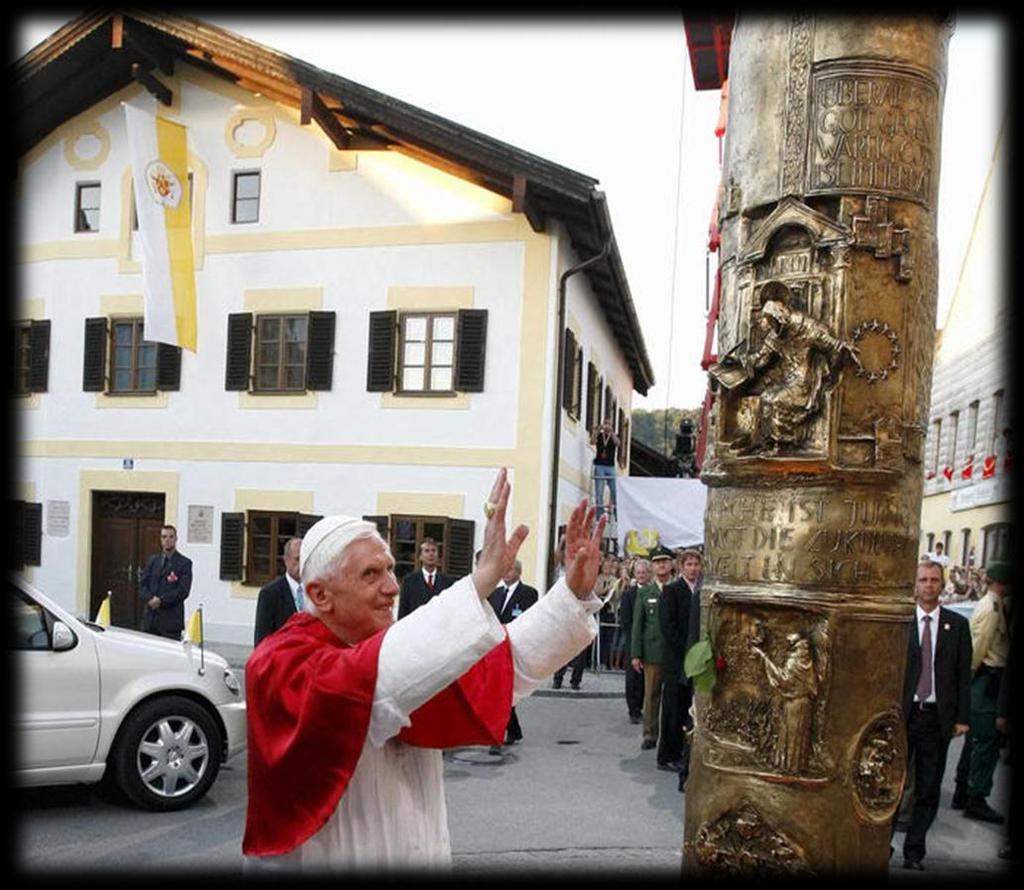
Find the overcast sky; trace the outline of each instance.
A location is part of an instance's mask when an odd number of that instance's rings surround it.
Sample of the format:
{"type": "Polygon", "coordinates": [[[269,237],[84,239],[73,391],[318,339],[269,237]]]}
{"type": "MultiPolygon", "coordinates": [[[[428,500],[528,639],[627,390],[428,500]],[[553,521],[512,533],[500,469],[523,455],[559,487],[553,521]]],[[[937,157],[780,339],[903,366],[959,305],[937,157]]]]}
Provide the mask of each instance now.
{"type": "MultiPolygon", "coordinates": [[[[706,326],[707,230],[719,177],[719,147],[714,131],[719,105],[718,91],[694,92],[681,14],[610,20],[553,18],[427,20],[313,17],[259,19],[200,12],[197,17],[599,180],[608,201],[618,244],[657,382],[645,398],[634,396],[634,408],[697,407],[703,399],[707,378],[700,368],[706,326]]],[[[1005,22],[998,17],[960,17],[951,42],[943,127],[938,220],[940,263],[938,326],[944,323],[1001,123],[1005,22]]],[[[20,18],[14,48],[19,56],[39,43],[72,15],[20,18]]],[[[718,256],[710,256],[711,284],[718,256]]]]}

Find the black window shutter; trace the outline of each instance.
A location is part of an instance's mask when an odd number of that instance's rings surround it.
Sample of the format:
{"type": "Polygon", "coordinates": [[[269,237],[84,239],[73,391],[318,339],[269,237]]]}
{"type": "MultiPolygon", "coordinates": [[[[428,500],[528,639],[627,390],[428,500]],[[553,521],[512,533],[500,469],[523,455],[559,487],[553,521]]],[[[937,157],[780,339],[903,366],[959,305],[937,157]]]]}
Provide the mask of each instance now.
{"type": "Polygon", "coordinates": [[[586,414],[586,427],[588,431],[592,431],[595,426],[595,391],[596,369],[592,362],[588,362],[587,385],[587,394],[588,398],[586,414]]]}
{"type": "Polygon", "coordinates": [[[336,312],[309,312],[306,385],[309,391],[323,391],[331,389],[333,368],[336,312]]]}
{"type": "Polygon", "coordinates": [[[228,316],[227,348],[225,386],[226,391],[245,391],[249,390],[252,341],[253,313],[233,313],[228,316]]]}
{"type": "Polygon", "coordinates": [[[156,386],[159,391],[176,391],[180,390],[182,348],[163,343],[158,343],[157,354],[156,386]]]}
{"type": "Polygon", "coordinates": [[[105,390],[106,376],[106,356],[108,335],[107,330],[108,321],[106,317],[85,318],[83,379],[83,391],[90,392],[101,392],[105,390]]]}
{"type": "Polygon", "coordinates": [[[361,519],[374,523],[377,527],[378,532],[385,541],[389,541],[389,515],[364,515],[361,519]]]}
{"type": "Polygon", "coordinates": [[[574,414],[577,419],[581,417],[582,391],[582,381],[583,353],[582,346],[578,346],[577,351],[576,360],[574,364],[575,389],[574,414]]]}
{"type": "Polygon", "coordinates": [[[573,372],[576,352],[575,337],[571,330],[566,329],[564,333],[563,374],[562,407],[572,414],[573,404],[573,391],[574,387],[573,372]]]}
{"type": "Polygon", "coordinates": [[[243,580],[245,517],[245,513],[222,513],[221,520],[221,540],[219,576],[221,580],[243,580]]]}
{"type": "Polygon", "coordinates": [[[25,502],[22,508],[22,526],[21,557],[24,565],[41,566],[42,507],[42,503],[25,502]]]}
{"type": "Polygon", "coordinates": [[[30,330],[29,387],[30,392],[46,392],[48,387],[48,371],[50,347],[50,332],[51,322],[48,320],[32,321],[30,330]]]}
{"type": "Polygon", "coordinates": [[[393,390],[396,338],[395,334],[396,328],[397,312],[393,310],[375,311],[370,313],[367,376],[367,392],[388,392],[393,390]]]}
{"type": "Polygon", "coordinates": [[[301,513],[296,516],[296,525],[295,536],[300,538],[304,537],[311,527],[324,517],[319,515],[309,514],[303,514],[301,513]]]}
{"type": "Polygon", "coordinates": [[[24,564],[23,555],[23,532],[24,502],[19,500],[13,500],[9,502],[10,514],[8,565],[9,569],[17,570],[23,568],[24,564]]]}
{"type": "Polygon", "coordinates": [[[447,555],[447,573],[453,577],[460,578],[471,573],[473,568],[474,546],[474,531],[475,523],[471,520],[451,519],[449,526],[448,546],[447,555]]]}
{"type": "Polygon", "coordinates": [[[458,339],[455,390],[465,392],[482,392],[484,387],[487,323],[488,311],[483,309],[468,309],[458,311],[458,339]]]}

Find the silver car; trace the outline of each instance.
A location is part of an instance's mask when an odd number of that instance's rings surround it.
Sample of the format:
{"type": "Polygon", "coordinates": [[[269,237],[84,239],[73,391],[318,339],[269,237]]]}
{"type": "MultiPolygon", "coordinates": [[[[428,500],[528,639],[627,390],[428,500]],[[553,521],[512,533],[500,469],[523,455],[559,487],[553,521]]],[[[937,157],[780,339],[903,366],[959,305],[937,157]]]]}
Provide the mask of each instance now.
{"type": "Polygon", "coordinates": [[[245,749],[246,708],[239,682],[223,657],[195,645],[115,627],[105,627],[77,619],[19,576],[9,577],[12,631],[10,637],[16,680],[14,723],[16,750],[14,783],[29,786],[106,782],[116,787],[133,803],[152,810],[179,810],[192,804],[208,792],[223,762],[245,749]]]}

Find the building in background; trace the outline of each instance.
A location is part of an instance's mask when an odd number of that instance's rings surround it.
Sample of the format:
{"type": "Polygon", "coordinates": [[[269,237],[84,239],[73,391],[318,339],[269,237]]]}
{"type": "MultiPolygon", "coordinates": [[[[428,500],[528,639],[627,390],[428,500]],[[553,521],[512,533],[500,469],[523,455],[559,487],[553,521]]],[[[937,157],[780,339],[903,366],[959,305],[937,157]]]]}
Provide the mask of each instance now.
{"type": "Polygon", "coordinates": [[[1012,398],[1009,365],[1011,306],[1003,278],[1004,252],[1008,247],[1001,201],[1005,192],[1005,139],[1001,136],[996,145],[949,313],[937,337],[923,471],[925,479],[921,524],[920,552],[932,552],[935,544],[941,542],[953,565],[982,567],[995,560],[1008,560],[1014,551],[1011,506],[1013,473],[1012,398]]]}
{"type": "Polygon", "coordinates": [[[509,520],[532,528],[521,553],[526,581],[545,583],[554,535],[580,497],[592,491],[590,432],[609,416],[627,444],[632,392],[646,394],[654,379],[604,199],[595,180],[188,16],[142,13],[88,13],[64,26],[14,65],[18,276],[14,315],[17,440],[14,563],[62,605],[91,616],[110,589],[114,624],[138,626],[137,578],[166,521],[179,527],[179,547],[194,563],[190,609],[203,603],[207,639],[232,643],[251,640],[256,593],[280,568],[283,543],[327,512],[370,516],[389,537],[401,574],[411,569],[423,537],[438,540],[445,571],[465,574],[482,537],[482,509],[498,466],[509,466],[514,490],[509,520]],[[186,125],[198,312],[196,353],[145,340],[142,278],[123,102],[186,125]]]}

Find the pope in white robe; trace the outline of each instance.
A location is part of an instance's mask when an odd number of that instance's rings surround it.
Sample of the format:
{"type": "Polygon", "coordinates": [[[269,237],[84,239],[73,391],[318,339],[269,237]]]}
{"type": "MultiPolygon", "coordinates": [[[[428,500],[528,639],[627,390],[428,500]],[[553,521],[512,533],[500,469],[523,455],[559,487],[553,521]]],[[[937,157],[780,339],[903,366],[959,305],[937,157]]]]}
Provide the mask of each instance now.
{"type": "Polygon", "coordinates": [[[303,538],[300,573],[310,606],[259,645],[247,665],[249,732],[249,802],[244,846],[247,872],[287,870],[298,872],[416,869],[450,866],[451,852],[444,793],[442,749],[462,744],[500,744],[510,709],[595,637],[601,600],[592,593],[598,573],[604,518],[595,525],[585,499],[575,510],[567,528],[566,573],[532,609],[502,627],[485,598],[513,562],[528,529],[521,525],[506,539],[504,517],[510,490],[503,468],[492,488],[482,550],[474,572],[396,623],[391,609],[398,590],[391,553],[372,524],[349,517],[324,517],[303,538]]]}

